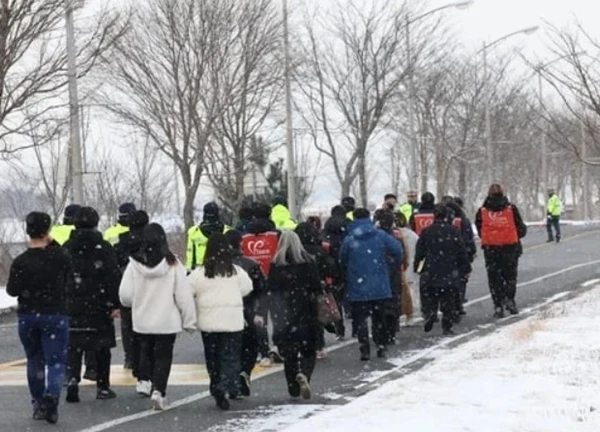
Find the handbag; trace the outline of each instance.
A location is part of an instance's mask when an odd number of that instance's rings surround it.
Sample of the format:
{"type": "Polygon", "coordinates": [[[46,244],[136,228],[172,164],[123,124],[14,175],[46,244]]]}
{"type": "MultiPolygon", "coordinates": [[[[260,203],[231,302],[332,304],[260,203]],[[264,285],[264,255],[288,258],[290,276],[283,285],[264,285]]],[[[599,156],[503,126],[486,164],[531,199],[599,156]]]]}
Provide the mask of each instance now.
{"type": "Polygon", "coordinates": [[[333,295],[333,294],[324,291],[316,297],[317,314],[317,321],[324,326],[328,326],[337,322],[341,319],[340,311],[333,295]]]}

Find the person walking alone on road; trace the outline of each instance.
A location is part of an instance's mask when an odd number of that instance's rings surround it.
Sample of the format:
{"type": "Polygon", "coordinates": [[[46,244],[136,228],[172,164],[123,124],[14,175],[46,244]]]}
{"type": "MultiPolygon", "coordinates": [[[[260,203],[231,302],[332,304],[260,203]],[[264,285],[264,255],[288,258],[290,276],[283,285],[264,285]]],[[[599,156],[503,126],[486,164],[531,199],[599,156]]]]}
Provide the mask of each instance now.
{"type": "Polygon", "coordinates": [[[434,219],[434,224],[424,229],[417,243],[414,264],[414,269],[416,273],[422,266],[420,282],[425,304],[422,305],[425,322],[424,328],[425,332],[430,332],[437,320],[438,308],[443,313],[442,325],[443,335],[453,335],[452,326],[458,312],[455,300],[463,279],[471,273],[470,261],[460,231],[451,222],[451,211],[445,204],[439,204],[435,206],[434,219]]]}
{"type": "Polygon", "coordinates": [[[96,361],[97,383],[96,399],[103,400],[116,398],[116,394],[110,388],[111,349],[116,346],[115,329],[113,319],[119,317],[119,303],[118,292],[121,275],[115,251],[98,230],[99,215],[92,207],[82,207],[75,216],[75,230],[64,247],[71,257],[73,265],[73,278],[68,300],[70,321],[70,334],[69,339],[67,403],[79,403],[79,383],[81,379],[82,359],[84,352],[94,352],[96,361]]]}
{"type": "Polygon", "coordinates": [[[349,227],[349,234],[345,237],[340,254],[340,261],[346,281],[348,299],[351,305],[353,325],[357,333],[360,346],[361,360],[366,361],[370,360],[370,346],[367,319],[371,317],[373,338],[376,345],[378,357],[385,357],[387,343],[384,318],[384,310],[385,302],[392,299],[392,293],[390,283],[389,267],[400,268],[403,256],[403,250],[400,242],[388,234],[376,228],[370,219],[370,212],[364,208],[360,208],[354,211],[355,222],[349,227]]]}
{"type": "Polygon", "coordinates": [[[210,377],[210,392],[219,408],[229,410],[229,399],[240,399],[240,387],[241,361],[244,324],[244,305],[243,298],[250,294],[253,288],[252,280],[242,268],[233,264],[233,251],[224,234],[214,233],[208,240],[203,267],[197,269],[188,277],[196,298],[197,326],[202,334],[207,369],[210,377]]]}
{"type": "Polygon", "coordinates": [[[266,296],[259,306],[258,320],[265,315],[265,310],[270,310],[273,323],[273,340],[284,360],[285,375],[290,396],[296,398],[301,396],[305,399],[310,399],[312,395],[310,383],[315,365],[319,326],[315,298],[322,291],[318,266],[314,259],[304,248],[297,234],[292,231],[284,231],[281,235],[268,279],[266,296]]]}
{"type": "Polygon", "coordinates": [[[476,220],[476,225],[481,241],[488,277],[489,286],[495,310],[494,314],[495,318],[503,318],[505,308],[513,315],[518,314],[515,298],[517,289],[518,261],[523,252],[520,240],[527,235],[527,227],[523,222],[518,209],[515,205],[510,203],[504,192],[503,186],[496,184],[492,184],[489,189],[488,197],[477,213],[476,220]]]}
{"type": "Polygon", "coordinates": [[[196,325],[196,314],[192,290],[186,279],[186,269],[170,250],[164,229],[158,224],[153,223],[144,228],[143,240],[137,252],[133,254],[122,278],[119,293],[122,305],[132,309],[132,321],[139,352],[139,359],[136,373],[138,381],[136,389],[137,393],[151,398],[152,407],[156,410],[163,410],[166,405],[166,390],[173,359],[173,351],[177,334],[183,330],[194,332],[196,325]]]}
{"type": "Polygon", "coordinates": [[[560,220],[562,212],[562,203],[560,199],[556,193],[554,189],[549,189],[548,192],[547,215],[547,224],[546,224],[548,236],[548,243],[554,242],[559,243],[561,239],[561,235],[560,220]],[[555,232],[554,236],[553,228],[555,232]]]}
{"type": "Polygon", "coordinates": [[[28,250],[16,258],[12,264],[6,290],[9,296],[18,297],[18,333],[27,357],[27,376],[33,409],[33,419],[56,423],[58,419],[58,405],[66,368],[69,330],[69,319],[67,315],[67,284],[71,271],[71,263],[67,255],[60,247],[52,245],[48,234],[51,223],[51,217],[45,213],[33,212],[26,217],[26,230],[30,240],[28,250]]]}

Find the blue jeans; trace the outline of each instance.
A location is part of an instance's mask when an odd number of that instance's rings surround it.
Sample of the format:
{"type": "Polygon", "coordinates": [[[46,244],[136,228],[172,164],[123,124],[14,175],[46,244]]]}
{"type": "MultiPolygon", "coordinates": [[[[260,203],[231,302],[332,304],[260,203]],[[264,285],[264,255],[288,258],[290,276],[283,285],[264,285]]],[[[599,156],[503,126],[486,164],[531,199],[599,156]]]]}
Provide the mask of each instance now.
{"type": "Polygon", "coordinates": [[[59,398],[66,369],[69,334],[69,320],[67,316],[57,315],[19,314],[19,336],[27,357],[27,375],[29,388],[33,403],[41,404],[44,395],[48,394],[59,398]],[[47,382],[46,379],[46,367],[47,369],[47,382]]]}

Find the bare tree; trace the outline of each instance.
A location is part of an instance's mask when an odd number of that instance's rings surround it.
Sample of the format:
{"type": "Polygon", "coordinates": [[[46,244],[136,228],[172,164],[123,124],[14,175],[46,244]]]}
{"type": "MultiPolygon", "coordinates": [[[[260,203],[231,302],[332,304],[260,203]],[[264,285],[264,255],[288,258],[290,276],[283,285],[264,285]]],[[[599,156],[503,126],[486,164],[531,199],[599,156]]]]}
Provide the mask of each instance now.
{"type": "MultiPolygon", "coordinates": [[[[9,157],[22,150],[34,146],[44,139],[44,135],[37,135],[40,127],[57,117],[53,111],[66,107],[64,101],[59,97],[67,84],[67,60],[66,45],[63,41],[65,0],[22,0],[18,1],[0,0],[0,153],[4,158],[9,157]]],[[[90,30],[78,30],[79,50],[77,54],[79,76],[84,77],[92,69],[99,55],[123,35],[126,27],[119,14],[104,12],[94,20],[90,19],[90,30]]]]}
{"type": "Polygon", "coordinates": [[[304,62],[301,72],[301,87],[307,108],[303,114],[307,127],[312,128],[315,148],[332,161],[335,174],[344,195],[349,194],[354,180],[359,179],[360,201],[366,206],[368,191],[366,161],[369,148],[377,131],[383,127],[391,102],[401,90],[407,69],[407,62],[403,52],[405,8],[392,2],[374,2],[370,6],[362,7],[354,0],[340,5],[334,16],[327,18],[327,23],[314,18],[306,25],[308,40],[304,55],[304,62]]]}
{"type": "Polygon", "coordinates": [[[280,60],[281,21],[272,0],[243,0],[237,2],[232,17],[233,24],[229,49],[230,53],[216,79],[220,87],[230,89],[224,92],[225,99],[220,102],[222,109],[215,124],[212,143],[207,152],[208,169],[207,174],[221,202],[236,215],[244,199],[244,183],[252,167],[253,140],[272,115],[276,113],[282,89],[283,64],[280,60]]]}

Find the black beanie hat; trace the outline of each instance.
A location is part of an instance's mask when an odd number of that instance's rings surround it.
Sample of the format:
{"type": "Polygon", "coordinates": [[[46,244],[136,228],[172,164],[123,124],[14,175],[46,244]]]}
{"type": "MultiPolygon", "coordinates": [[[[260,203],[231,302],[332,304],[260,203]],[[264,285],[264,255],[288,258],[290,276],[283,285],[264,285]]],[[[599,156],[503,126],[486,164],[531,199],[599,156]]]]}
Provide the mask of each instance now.
{"type": "Polygon", "coordinates": [[[67,224],[72,224],[75,216],[81,207],[80,205],[76,204],[72,204],[68,206],[67,206],[64,211],[64,223],[67,224]]]}
{"type": "Polygon", "coordinates": [[[203,220],[207,221],[218,220],[220,214],[220,210],[218,205],[214,202],[210,202],[206,204],[205,204],[203,208],[203,220]]]}
{"type": "Polygon", "coordinates": [[[345,209],[350,210],[354,209],[356,205],[355,199],[352,197],[344,197],[341,202],[342,205],[345,209]]]}
{"type": "Polygon", "coordinates": [[[432,205],[435,203],[435,196],[430,192],[426,192],[422,194],[421,201],[423,204],[432,205]]]}
{"type": "Polygon", "coordinates": [[[130,227],[136,229],[138,229],[143,228],[149,224],[149,216],[146,212],[142,210],[138,210],[131,215],[130,220],[130,227]]]}
{"type": "Polygon", "coordinates": [[[256,219],[270,219],[271,215],[271,208],[268,204],[257,202],[258,203],[253,203],[253,207],[252,211],[253,215],[256,219]]]}
{"type": "Polygon", "coordinates": [[[274,206],[278,205],[282,205],[286,207],[288,206],[287,200],[285,197],[281,196],[276,196],[272,201],[272,205],[274,206]]]}
{"type": "Polygon", "coordinates": [[[27,215],[26,220],[26,231],[28,236],[33,239],[37,239],[42,238],[47,235],[50,229],[51,223],[51,218],[48,214],[41,212],[32,212],[27,215]]]}
{"type": "Polygon", "coordinates": [[[129,216],[135,212],[136,212],[137,208],[136,208],[135,204],[128,202],[129,203],[124,203],[119,206],[119,216],[129,216]]]}
{"type": "Polygon", "coordinates": [[[75,225],[77,229],[94,229],[98,227],[99,220],[99,216],[96,210],[91,207],[81,207],[77,213],[75,217],[75,225]]]}

